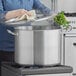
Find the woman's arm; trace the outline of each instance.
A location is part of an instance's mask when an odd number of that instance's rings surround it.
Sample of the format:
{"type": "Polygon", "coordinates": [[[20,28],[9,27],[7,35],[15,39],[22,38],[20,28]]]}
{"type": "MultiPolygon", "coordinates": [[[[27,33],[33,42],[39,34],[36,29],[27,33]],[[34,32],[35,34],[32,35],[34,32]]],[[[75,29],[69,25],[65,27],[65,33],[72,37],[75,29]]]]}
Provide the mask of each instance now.
{"type": "Polygon", "coordinates": [[[51,14],[51,10],[48,8],[38,0],[34,0],[34,6],[32,6],[36,9],[40,10],[43,14],[48,15],[46,14],[51,14]]]}
{"type": "Polygon", "coordinates": [[[30,15],[31,15],[28,11],[24,9],[20,9],[9,11],[5,11],[3,5],[2,0],[0,0],[0,19],[1,21],[8,20],[12,18],[20,17],[21,16],[25,14],[30,15]]]}
{"type": "Polygon", "coordinates": [[[10,11],[5,11],[4,9],[2,0],[0,0],[0,20],[3,21],[6,19],[7,20],[15,16],[17,15],[15,15],[16,11],[14,12],[15,11],[8,12],[10,11]],[[13,16],[12,14],[13,12],[13,16]]]}

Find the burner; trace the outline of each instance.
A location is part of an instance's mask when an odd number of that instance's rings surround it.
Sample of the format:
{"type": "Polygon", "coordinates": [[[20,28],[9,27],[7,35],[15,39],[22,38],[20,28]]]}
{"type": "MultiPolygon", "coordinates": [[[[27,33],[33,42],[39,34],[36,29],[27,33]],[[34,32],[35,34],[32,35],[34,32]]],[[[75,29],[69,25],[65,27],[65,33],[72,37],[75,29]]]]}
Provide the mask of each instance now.
{"type": "Polygon", "coordinates": [[[68,17],[76,17],[76,13],[63,13],[68,17]]]}
{"type": "Polygon", "coordinates": [[[11,66],[16,68],[23,69],[31,69],[29,68],[34,69],[44,68],[53,67],[57,67],[61,65],[48,66],[35,65],[23,65],[15,64],[11,64],[11,66]]]}
{"type": "Polygon", "coordinates": [[[43,66],[31,65],[23,65],[15,64],[11,64],[12,67],[19,68],[27,68],[25,69],[30,68],[35,69],[39,68],[43,68],[43,66]]]}

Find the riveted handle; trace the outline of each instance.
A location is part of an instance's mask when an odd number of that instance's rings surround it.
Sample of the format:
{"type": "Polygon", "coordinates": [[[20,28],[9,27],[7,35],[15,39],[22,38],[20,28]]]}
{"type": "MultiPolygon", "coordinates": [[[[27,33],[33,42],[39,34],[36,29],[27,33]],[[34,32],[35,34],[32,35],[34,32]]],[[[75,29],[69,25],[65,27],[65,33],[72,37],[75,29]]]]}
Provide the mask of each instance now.
{"type": "Polygon", "coordinates": [[[7,28],[7,32],[10,34],[16,36],[14,35],[19,35],[15,33],[8,29],[7,28]]]}

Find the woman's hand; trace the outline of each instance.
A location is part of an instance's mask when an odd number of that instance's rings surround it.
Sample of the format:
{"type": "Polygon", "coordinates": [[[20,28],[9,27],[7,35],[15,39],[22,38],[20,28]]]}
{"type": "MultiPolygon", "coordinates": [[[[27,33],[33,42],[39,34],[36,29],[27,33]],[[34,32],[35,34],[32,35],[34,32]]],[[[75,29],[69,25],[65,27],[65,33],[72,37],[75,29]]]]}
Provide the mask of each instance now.
{"type": "Polygon", "coordinates": [[[24,9],[17,9],[19,10],[8,11],[5,16],[5,19],[8,20],[10,19],[19,17],[25,14],[28,14],[26,15],[31,16],[31,13],[28,11],[24,9]]]}

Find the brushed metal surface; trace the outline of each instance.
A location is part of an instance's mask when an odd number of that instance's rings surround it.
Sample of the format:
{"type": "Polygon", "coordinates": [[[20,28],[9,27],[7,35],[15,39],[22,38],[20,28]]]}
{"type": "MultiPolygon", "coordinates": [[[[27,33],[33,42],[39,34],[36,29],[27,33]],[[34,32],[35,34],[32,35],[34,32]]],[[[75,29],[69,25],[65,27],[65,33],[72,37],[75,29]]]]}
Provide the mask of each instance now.
{"type": "Polygon", "coordinates": [[[32,60],[34,60],[33,49],[33,31],[30,27],[30,29],[26,29],[25,27],[25,29],[23,28],[19,29],[21,28],[17,29],[16,28],[15,33],[17,33],[17,35],[15,37],[15,62],[19,64],[26,65],[33,65],[34,61],[32,60]]]}
{"type": "Polygon", "coordinates": [[[50,65],[48,66],[52,65],[55,65],[60,63],[60,30],[43,30],[39,31],[35,30],[34,33],[34,52],[35,58],[34,56],[35,60],[35,64],[40,65],[47,65],[45,66],[50,65]]]}

